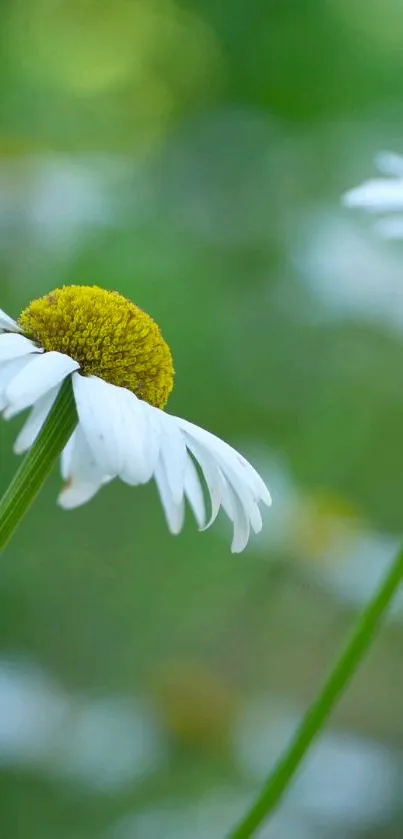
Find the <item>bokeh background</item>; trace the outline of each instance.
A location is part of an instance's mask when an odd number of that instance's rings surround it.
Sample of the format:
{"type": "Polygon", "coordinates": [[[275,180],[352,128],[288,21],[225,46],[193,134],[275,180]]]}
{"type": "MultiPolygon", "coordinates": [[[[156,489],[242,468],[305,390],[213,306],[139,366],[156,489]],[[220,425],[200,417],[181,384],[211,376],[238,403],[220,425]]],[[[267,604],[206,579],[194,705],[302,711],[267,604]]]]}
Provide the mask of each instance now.
{"type": "MultiPolygon", "coordinates": [[[[340,206],[341,193],[374,173],[372,159],[379,149],[403,150],[403,5],[390,0],[86,0],[3,0],[0,13],[0,306],[15,317],[27,301],[65,283],[96,284],[121,291],[155,316],[173,350],[177,384],[168,409],[216,432],[245,453],[266,477],[275,499],[262,533],[240,557],[229,554],[230,532],[225,519],[200,535],[189,515],[183,535],[170,537],[153,485],[137,490],[113,483],[85,508],[66,514],[54,505],[61,479],[52,476],[0,563],[0,833],[8,839],[221,839],[248,804],[295,727],[346,632],[394,554],[402,534],[403,454],[403,242],[382,240],[369,219],[340,206]]],[[[397,600],[387,625],[269,828],[258,834],[265,839],[397,839],[403,832],[403,601],[397,600]]],[[[21,419],[0,427],[1,489],[6,487],[18,464],[11,450],[21,419]]]]}

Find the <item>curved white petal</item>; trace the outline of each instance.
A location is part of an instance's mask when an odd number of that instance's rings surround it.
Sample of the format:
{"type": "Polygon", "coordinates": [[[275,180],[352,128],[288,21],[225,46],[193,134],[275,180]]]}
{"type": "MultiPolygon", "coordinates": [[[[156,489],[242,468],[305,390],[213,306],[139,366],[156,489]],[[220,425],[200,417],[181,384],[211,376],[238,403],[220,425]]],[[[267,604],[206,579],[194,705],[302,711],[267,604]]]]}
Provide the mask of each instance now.
{"type": "Polygon", "coordinates": [[[243,474],[241,474],[240,469],[235,468],[231,463],[225,463],[222,460],[221,467],[224,475],[229,485],[239,500],[254,530],[257,531],[261,528],[261,517],[256,502],[256,498],[251,487],[243,474]]]}
{"type": "Polygon", "coordinates": [[[175,418],[170,415],[160,411],[161,429],[162,434],[160,444],[160,458],[164,464],[166,477],[174,500],[176,504],[180,504],[183,498],[185,477],[188,458],[184,436],[175,418]]]}
{"type": "Polygon", "coordinates": [[[210,495],[211,511],[210,517],[203,529],[208,529],[217,517],[222,501],[225,480],[219,467],[210,453],[205,451],[201,445],[189,438],[186,442],[188,448],[193,454],[201,469],[210,495]]]}
{"type": "Polygon", "coordinates": [[[5,395],[8,405],[4,415],[8,419],[33,404],[42,396],[65,379],[71,373],[79,367],[78,363],[67,355],[57,352],[48,352],[35,357],[31,363],[15,376],[5,390],[5,395]]]}
{"type": "Polygon", "coordinates": [[[16,322],[2,310],[0,308],[0,333],[4,330],[9,330],[9,331],[18,333],[22,331],[16,322]]]}
{"type": "Polygon", "coordinates": [[[162,436],[162,424],[160,415],[163,413],[160,410],[153,407],[146,402],[139,400],[146,417],[146,424],[147,444],[150,474],[150,478],[152,477],[159,459],[162,436]]]}
{"type": "Polygon", "coordinates": [[[375,163],[377,167],[383,174],[401,178],[403,178],[403,156],[397,154],[393,152],[383,151],[385,152],[379,152],[375,157],[375,163]]]}
{"type": "Polygon", "coordinates": [[[136,485],[148,482],[151,478],[155,467],[154,454],[149,445],[149,441],[152,434],[152,430],[150,422],[150,416],[144,409],[144,403],[131,392],[123,388],[117,388],[116,397],[120,404],[122,429],[121,434],[125,442],[125,454],[119,474],[122,480],[131,485],[136,485]]]}
{"type": "Polygon", "coordinates": [[[76,430],[72,434],[69,439],[62,452],[61,457],[60,468],[62,479],[66,481],[70,478],[71,472],[71,467],[76,437],[76,430]]]}
{"type": "Polygon", "coordinates": [[[248,542],[250,534],[250,521],[242,504],[231,486],[227,485],[226,489],[223,496],[223,506],[228,516],[233,523],[233,537],[231,547],[232,553],[239,553],[244,550],[248,542]]]}
{"type": "Polygon", "coordinates": [[[68,442],[62,454],[61,472],[66,484],[59,495],[58,504],[65,509],[72,509],[89,501],[110,478],[102,473],[88,444],[82,428],[78,426],[68,442]]]}
{"type": "Polygon", "coordinates": [[[185,476],[184,488],[185,494],[192,508],[195,518],[200,529],[202,529],[205,525],[206,516],[204,496],[198,473],[196,468],[190,455],[188,455],[185,476]]]}
{"type": "Polygon", "coordinates": [[[259,533],[262,527],[262,519],[257,501],[248,486],[244,484],[236,473],[229,468],[222,470],[225,476],[227,486],[223,496],[223,505],[228,515],[234,523],[234,538],[236,538],[236,527],[238,522],[243,522],[245,518],[248,523],[248,539],[249,537],[249,524],[251,525],[254,532],[259,533]],[[227,509],[227,505],[232,512],[227,509]]]}
{"type": "Polygon", "coordinates": [[[183,497],[179,503],[175,502],[172,491],[167,476],[164,462],[160,461],[157,465],[155,473],[155,478],[168,526],[171,532],[176,535],[180,532],[183,526],[185,509],[183,497]]]}
{"type": "Polygon", "coordinates": [[[0,363],[33,353],[41,353],[44,351],[35,345],[31,340],[22,335],[10,332],[9,333],[0,333],[0,363]]]}
{"type": "Polygon", "coordinates": [[[269,508],[272,504],[272,500],[271,495],[267,486],[260,475],[257,471],[244,456],[232,449],[236,456],[236,464],[240,474],[242,475],[246,475],[256,499],[263,502],[269,508]]]}
{"type": "Polygon", "coordinates": [[[268,506],[271,506],[271,498],[269,490],[261,477],[251,464],[238,452],[228,444],[210,432],[188,421],[181,418],[176,418],[179,425],[191,439],[203,447],[205,451],[213,453],[222,470],[230,468],[237,473],[242,480],[247,483],[256,499],[260,500],[268,506]]]}
{"type": "Polygon", "coordinates": [[[57,385],[37,400],[28,418],[16,439],[14,446],[14,453],[21,454],[28,450],[35,441],[50,412],[59,391],[61,385],[57,385]]]}
{"type": "Polygon", "coordinates": [[[74,509],[85,504],[94,497],[102,486],[102,482],[98,483],[86,482],[67,483],[59,495],[57,502],[60,507],[65,510],[74,509]]]}
{"type": "Polygon", "coordinates": [[[119,476],[128,483],[133,484],[145,483],[151,478],[152,470],[147,443],[149,429],[147,417],[140,400],[127,390],[108,383],[97,377],[85,377],[75,373],[73,377],[73,385],[79,420],[88,443],[96,462],[104,474],[119,476]]]}
{"type": "Polygon", "coordinates": [[[73,387],[79,420],[87,442],[96,462],[105,474],[118,475],[123,466],[125,454],[124,441],[121,434],[122,422],[120,408],[115,397],[117,388],[94,376],[85,377],[77,373],[73,377],[73,387]]]}
{"type": "Polygon", "coordinates": [[[8,403],[5,395],[6,389],[14,377],[22,370],[29,365],[37,357],[33,354],[17,358],[11,361],[5,362],[0,365],[0,411],[2,411],[6,408],[8,403]]]}
{"type": "Polygon", "coordinates": [[[262,516],[259,507],[255,501],[255,508],[252,515],[250,517],[250,522],[253,530],[256,535],[262,530],[263,524],[262,516]]]}
{"type": "Polygon", "coordinates": [[[270,506],[271,502],[270,494],[261,477],[246,459],[226,443],[211,433],[180,418],[176,419],[185,436],[187,446],[201,466],[212,500],[212,514],[207,527],[212,523],[221,504],[234,526],[234,532],[232,550],[236,552],[243,550],[249,538],[251,525],[255,533],[262,529],[262,519],[258,504],[260,501],[270,506]]]}
{"type": "Polygon", "coordinates": [[[344,206],[361,208],[369,212],[388,211],[403,210],[403,179],[384,179],[380,178],[370,180],[355,188],[347,192],[343,197],[344,206]]]}
{"type": "Polygon", "coordinates": [[[66,480],[78,479],[83,480],[98,480],[102,482],[104,475],[96,461],[83,431],[82,427],[78,425],[70,439],[73,443],[70,460],[69,464],[65,464],[65,474],[64,476],[66,480]]]}

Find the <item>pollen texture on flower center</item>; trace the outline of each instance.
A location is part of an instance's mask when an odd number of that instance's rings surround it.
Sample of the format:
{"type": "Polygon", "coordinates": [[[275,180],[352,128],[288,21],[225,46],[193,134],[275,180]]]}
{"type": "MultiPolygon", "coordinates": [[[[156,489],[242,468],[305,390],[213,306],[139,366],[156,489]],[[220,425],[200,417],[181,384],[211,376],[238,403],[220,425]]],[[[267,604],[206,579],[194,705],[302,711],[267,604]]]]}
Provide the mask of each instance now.
{"type": "Polygon", "coordinates": [[[155,407],[164,408],[172,389],[174,373],[170,349],[164,340],[157,325],[149,315],[118,293],[104,290],[95,286],[66,286],[55,290],[44,297],[33,301],[20,315],[19,324],[27,336],[33,339],[46,351],[58,351],[68,355],[79,363],[81,374],[97,376],[112,384],[127,388],[155,407]]]}

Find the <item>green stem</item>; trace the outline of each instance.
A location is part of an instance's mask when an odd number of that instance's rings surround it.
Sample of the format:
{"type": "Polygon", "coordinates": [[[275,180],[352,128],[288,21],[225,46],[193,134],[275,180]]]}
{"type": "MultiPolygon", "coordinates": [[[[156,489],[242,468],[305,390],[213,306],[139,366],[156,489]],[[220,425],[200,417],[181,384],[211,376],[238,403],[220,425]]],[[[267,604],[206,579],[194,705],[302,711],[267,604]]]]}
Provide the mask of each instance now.
{"type": "Polygon", "coordinates": [[[391,601],[403,577],[403,548],[397,555],[380,586],[362,613],[335,664],[318,695],[306,713],[290,744],[270,775],[263,789],[247,813],[233,831],[228,834],[227,839],[249,839],[268,817],[277,807],[300,765],[306,753],[340,698],[369,647],[375,635],[391,601]]]}
{"type": "Polygon", "coordinates": [[[61,388],[58,396],[35,442],[23,461],[13,480],[0,501],[0,554],[6,545],[36,496],[72,433],[77,423],[77,417],[72,388],[70,379],[66,379],[61,388]]]}

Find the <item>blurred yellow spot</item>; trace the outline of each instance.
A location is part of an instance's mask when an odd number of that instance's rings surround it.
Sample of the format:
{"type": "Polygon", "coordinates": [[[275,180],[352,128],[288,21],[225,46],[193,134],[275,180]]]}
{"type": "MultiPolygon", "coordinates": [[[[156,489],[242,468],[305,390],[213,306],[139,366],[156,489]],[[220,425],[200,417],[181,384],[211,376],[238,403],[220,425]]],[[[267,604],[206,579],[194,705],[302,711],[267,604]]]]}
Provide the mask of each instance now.
{"type": "Polygon", "coordinates": [[[348,543],[354,540],[358,529],[359,517],[356,509],[343,498],[334,493],[328,492],[322,492],[303,499],[298,505],[293,522],[293,540],[297,554],[313,559],[321,559],[342,543],[343,549],[347,549],[348,543]]]}
{"type": "Polygon", "coordinates": [[[47,351],[58,351],[68,355],[79,363],[82,374],[97,376],[113,384],[129,389],[142,399],[159,408],[164,408],[173,386],[173,368],[171,352],[157,325],[149,315],[118,293],[104,290],[95,286],[72,286],[59,288],[42,298],[33,301],[21,314],[19,323],[24,332],[47,351]]]}
{"type": "Polygon", "coordinates": [[[222,743],[226,738],[228,727],[231,723],[234,701],[230,690],[221,675],[203,663],[192,660],[166,662],[152,678],[152,690],[162,719],[167,729],[176,736],[179,741],[187,746],[196,746],[222,743]]]}

